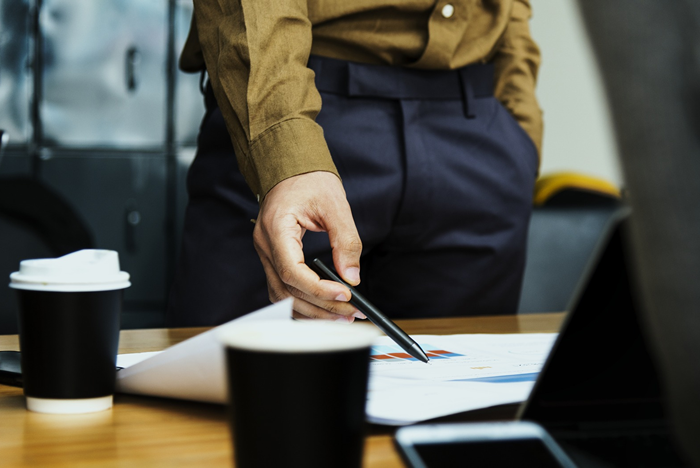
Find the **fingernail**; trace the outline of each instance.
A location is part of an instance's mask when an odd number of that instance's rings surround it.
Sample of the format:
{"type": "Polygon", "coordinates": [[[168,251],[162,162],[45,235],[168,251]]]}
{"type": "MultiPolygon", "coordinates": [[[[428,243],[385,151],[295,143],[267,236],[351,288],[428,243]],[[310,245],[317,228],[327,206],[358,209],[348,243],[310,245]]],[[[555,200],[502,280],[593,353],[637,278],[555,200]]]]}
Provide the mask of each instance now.
{"type": "Polygon", "coordinates": [[[353,317],[345,317],[343,316],[336,319],[335,320],[336,322],[347,323],[351,323],[355,320],[354,319],[353,317]]]}
{"type": "Polygon", "coordinates": [[[347,302],[348,300],[346,296],[346,295],[341,293],[334,299],[337,301],[347,302]]]}
{"type": "Polygon", "coordinates": [[[345,276],[348,281],[355,283],[359,283],[360,279],[359,270],[359,268],[355,267],[350,267],[345,270],[345,276]]]}
{"type": "Polygon", "coordinates": [[[352,316],[356,318],[361,319],[363,320],[367,318],[362,312],[358,311],[354,313],[353,314],[352,316]]]}

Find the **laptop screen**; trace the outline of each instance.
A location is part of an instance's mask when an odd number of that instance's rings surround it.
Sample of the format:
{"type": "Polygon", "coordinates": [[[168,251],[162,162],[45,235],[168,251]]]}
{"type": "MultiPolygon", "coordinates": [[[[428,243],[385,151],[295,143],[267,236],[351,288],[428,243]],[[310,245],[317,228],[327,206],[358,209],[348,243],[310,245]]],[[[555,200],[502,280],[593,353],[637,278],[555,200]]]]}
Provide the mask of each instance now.
{"type": "Polygon", "coordinates": [[[597,250],[597,255],[580,286],[570,314],[530,396],[520,415],[521,419],[535,421],[549,428],[584,423],[663,420],[659,382],[640,327],[631,292],[623,239],[624,219],[618,218],[612,222],[607,236],[597,250]]]}

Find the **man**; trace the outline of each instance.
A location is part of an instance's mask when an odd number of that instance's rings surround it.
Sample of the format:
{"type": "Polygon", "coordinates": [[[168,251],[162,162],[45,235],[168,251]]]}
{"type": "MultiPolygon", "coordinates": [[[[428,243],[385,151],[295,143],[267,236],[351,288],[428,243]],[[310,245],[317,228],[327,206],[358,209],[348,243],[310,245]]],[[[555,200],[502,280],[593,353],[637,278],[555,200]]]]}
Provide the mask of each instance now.
{"type": "Polygon", "coordinates": [[[388,0],[310,2],[299,0],[195,1],[195,18],[180,64],[185,71],[208,70],[207,112],[200,133],[198,153],[188,176],[189,196],[181,258],[168,310],[172,325],[213,325],[287,297],[294,297],[294,316],[349,321],[363,316],[348,303],[350,292],[342,285],[322,280],[304,263],[316,256],[332,263],[345,281],[360,288],[380,309],[395,317],[512,313],[516,310],[523,268],[525,240],[542,131],[541,113],[533,94],[540,53],[528,33],[529,0],[453,1],[415,0],[407,3],[388,0]]]}

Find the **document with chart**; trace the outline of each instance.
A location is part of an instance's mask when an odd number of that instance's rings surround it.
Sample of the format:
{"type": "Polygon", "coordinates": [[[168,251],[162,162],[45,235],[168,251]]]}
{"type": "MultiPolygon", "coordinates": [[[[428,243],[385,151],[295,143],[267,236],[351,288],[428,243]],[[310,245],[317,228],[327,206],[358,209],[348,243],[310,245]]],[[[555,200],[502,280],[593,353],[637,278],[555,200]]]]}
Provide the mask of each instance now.
{"type": "MultiPolygon", "coordinates": [[[[367,406],[367,420],[382,424],[401,425],[466,411],[498,405],[525,401],[557,334],[465,335],[412,335],[431,360],[427,365],[411,357],[387,337],[380,337],[371,350],[370,381],[367,406]]],[[[216,403],[226,403],[226,385],[223,347],[215,337],[221,327],[217,327],[159,352],[119,355],[117,365],[122,368],[117,374],[117,388],[119,392],[216,403]]],[[[234,327],[242,323],[257,320],[290,320],[292,300],[286,300],[220,326],[234,327]]]]}
{"type": "Polygon", "coordinates": [[[428,364],[422,363],[404,352],[386,337],[381,337],[372,349],[367,415],[369,420],[376,423],[401,425],[475,409],[523,401],[527,398],[557,335],[553,334],[481,334],[477,335],[452,335],[448,336],[418,335],[412,336],[431,359],[428,364]]]}

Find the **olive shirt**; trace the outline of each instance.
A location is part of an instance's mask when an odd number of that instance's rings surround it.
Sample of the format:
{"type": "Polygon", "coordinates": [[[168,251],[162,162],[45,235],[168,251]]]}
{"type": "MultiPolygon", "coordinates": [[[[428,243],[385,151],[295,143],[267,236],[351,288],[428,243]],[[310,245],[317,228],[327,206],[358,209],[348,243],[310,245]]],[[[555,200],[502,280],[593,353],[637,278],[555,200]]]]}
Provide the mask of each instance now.
{"type": "Polygon", "coordinates": [[[529,0],[205,0],[195,0],[195,12],[189,36],[180,58],[181,70],[193,72],[206,69],[233,143],[240,169],[250,187],[260,200],[279,182],[295,175],[319,170],[337,173],[321,129],[314,120],[321,108],[321,97],[314,84],[314,73],[306,67],[310,54],[358,62],[428,69],[455,69],[476,63],[493,63],[495,72],[494,93],[530,136],[539,151],[542,138],[542,116],[534,92],[540,57],[538,48],[530,36],[528,22],[531,15],[529,0]]]}

